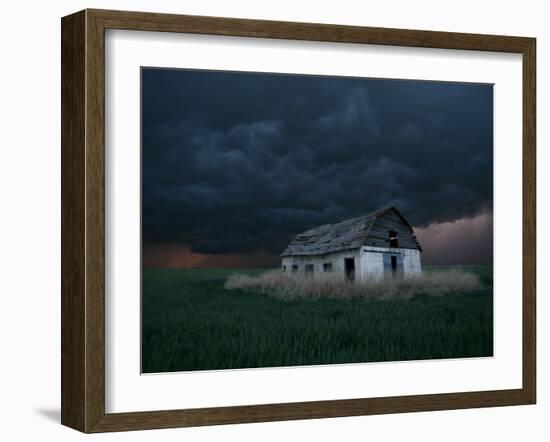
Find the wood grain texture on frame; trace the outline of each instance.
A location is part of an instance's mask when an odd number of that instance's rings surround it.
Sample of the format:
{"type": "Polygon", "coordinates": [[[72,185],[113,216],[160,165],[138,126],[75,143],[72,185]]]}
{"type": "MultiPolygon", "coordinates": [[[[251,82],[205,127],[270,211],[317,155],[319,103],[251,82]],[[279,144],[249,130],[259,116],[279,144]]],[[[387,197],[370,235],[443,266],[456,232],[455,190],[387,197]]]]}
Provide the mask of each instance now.
{"type": "Polygon", "coordinates": [[[62,306],[62,424],[86,432],[96,432],[316,418],[528,404],[536,403],[536,316],[535,295],[536,271],[536,162],[535,153],[536,113],[535,88],[536,46],[533,38],[317,24],[100,10],[87,10],[62,18],[62,306]],[[523,385],[521,389],[291,403],[105,414],[105,134],[105,29],[119,29],[318,41],[519,53],[523,55],[523,385]]]}

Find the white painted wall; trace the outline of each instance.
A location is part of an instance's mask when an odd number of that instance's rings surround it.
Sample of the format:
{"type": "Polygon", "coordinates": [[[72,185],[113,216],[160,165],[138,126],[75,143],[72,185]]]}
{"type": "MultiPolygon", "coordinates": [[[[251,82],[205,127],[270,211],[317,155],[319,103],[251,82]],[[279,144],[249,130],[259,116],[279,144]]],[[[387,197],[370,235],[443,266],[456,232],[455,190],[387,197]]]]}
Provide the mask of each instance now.
{"type": "Polygon", "coordinates": [[[314,264],[314,270],[313,277],[320,277],[323,275],[327,275],[323,270],[323,263],[332,263],[332,270],[331,275],[343,278],[345,274],[344,261],[345,258],[354,258],[355,262],[356,278],[360,278],[359,250],[352,250],[350,251],[337,252],[325,255],[301,256],[290,256],[282,258],[281,267],[281,271],[285,265],[286,267],[286,274],[290,276],[292,275],[291,269],[293,265],[299,265],[297,275],[303,275],[305,272],[305,268],[306,264],[314,264]]]}
{"type": "MultiPolygon", "coordinates": [[[[383,254],[379,251],[373,251],[365,250],[368,248],[364,248],[360,254],[360,273],[362,281],[366,281],[370,279],[375,280],[383,278],[384,274],[383,254]]],[[[374,249],[387,250],[380,248],[372,248],[374,249]]]]}
{"type": "Polygon", "coordinates": [[[396,248],[391,249],[379,247],[366,246],[361,248],[360,261],[361,276],[363,281],[371,279],[381,279],[384,275],[383,253],[391,252],[393,254],[400,254],[403,258],[403,272],[405,276],[409,276],[421,273],[421,266],[420,251],[412,249],[396,248]]]}
{"type": "Polygon", "coordinates": [[[314,267],[313,277],[319,277],[326,274],[323,270],[323,263],[332,263],[332,275],[336,277],[344,277],[345,273],[344,262],[344,258],[355,258],[355,263],[356,281],[365,281],[382,278],[384,274],[383,253],[391,252],[395,254],[399,254],[403,256],[403,271],[405,276],[417,274],[421,272],[420,252],[418,250],[406,249],[392,249],[377,247],[363,247],[359,250],[351,251],[337,252],[325,255],[301,256],[290,256],[282,258],[281,266],[281,270],[286,269],[285,275],[293,276],[292,265],[298,265],[298,270],[296,275],[303,275],[305,272],[305,266],[311,263],[314,267]]]}
{"type": "Polygon", "coordinates": [[[400,249],[403,256],[403,263],[404,271],[405,275],[410,275],[419,274],[421,271],[421,258],[419,250],[405,249],[400,249]]]}

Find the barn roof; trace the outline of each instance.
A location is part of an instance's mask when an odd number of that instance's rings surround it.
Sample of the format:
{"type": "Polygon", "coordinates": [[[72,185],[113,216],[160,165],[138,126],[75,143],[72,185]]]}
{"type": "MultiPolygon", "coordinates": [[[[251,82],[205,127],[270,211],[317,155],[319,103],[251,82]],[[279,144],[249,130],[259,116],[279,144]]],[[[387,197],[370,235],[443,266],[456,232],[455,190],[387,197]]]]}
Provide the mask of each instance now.
{"type": "Polygon", "coordinates": [[[326,224],[311,229],[297,235],[293,239],[280,256],[291,256],[320,255],[334,252],[359,248],[364,245],[370,230],[377,218],[389,211],[395,211],[405,224],[413,231],[412,227],[394,206],[390,206],[362,216],[346,220],[333,224],[326,224]]]}

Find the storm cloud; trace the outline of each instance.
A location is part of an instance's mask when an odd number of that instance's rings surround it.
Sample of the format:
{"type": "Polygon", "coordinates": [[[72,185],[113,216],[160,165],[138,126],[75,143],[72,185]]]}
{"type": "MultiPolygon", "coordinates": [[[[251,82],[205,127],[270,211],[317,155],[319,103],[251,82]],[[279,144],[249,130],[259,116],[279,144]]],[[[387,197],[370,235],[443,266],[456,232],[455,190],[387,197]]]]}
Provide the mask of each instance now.
{"type": "Polygon", "coordinates": [[[446,240],[455,245],[469,220],[487,219],[489,234],[469,245],[472,249],[457,255],[457,263],[492,261],[492,227],[493,85],[419,81],[158,69],[142,69],[142,238],[144,246],[144,263],[162,267],[162,250],[169,250],[170,256],[194,256],[193,262],[205,262],[200,256],[226,263],[218,254],[249,264],[243,256],[262,256],[261,263],[274,260],[294,235],[311,227],[364,214],[388,205],[396,205],[407,219],[425,235],[427,229],[456,225],[431,248],[435,263],[454,262],[450,251],[441,250],[446,240]]]}

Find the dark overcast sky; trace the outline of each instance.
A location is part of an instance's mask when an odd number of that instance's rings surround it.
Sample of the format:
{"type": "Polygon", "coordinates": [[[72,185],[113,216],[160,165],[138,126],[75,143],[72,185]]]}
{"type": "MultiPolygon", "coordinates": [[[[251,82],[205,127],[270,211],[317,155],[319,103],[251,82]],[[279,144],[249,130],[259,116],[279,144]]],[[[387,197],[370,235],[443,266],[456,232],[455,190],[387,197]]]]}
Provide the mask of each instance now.
{"type": "Polygon", "coordinates": [[[492,263],[493,85],[352,78],[154,69],[142,69],[142,231],[144,267],[228,267],[277,265],[278,255],[295,234],[324,223],[335,222],[395,204],[417,231],[424,248],[423,262],[429,264],[492,263]]]}

